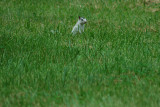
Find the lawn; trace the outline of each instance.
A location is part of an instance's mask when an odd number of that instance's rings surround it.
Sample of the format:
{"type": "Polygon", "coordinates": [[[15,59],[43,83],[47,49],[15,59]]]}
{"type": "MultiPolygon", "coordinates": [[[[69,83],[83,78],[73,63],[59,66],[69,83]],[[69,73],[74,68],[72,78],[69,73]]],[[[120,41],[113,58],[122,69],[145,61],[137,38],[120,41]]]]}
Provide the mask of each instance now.
{"type": "Polygon", "coordinates": [[[106,106],[111,107],[160,107],[160,0],[1,0],[0,3],[0,107],[13,107],[34,106],[75,107],[79,107],[83,106],[90,107],[102,107],[106,106]],[[71,30],[78,20],[78,15],[86,18],[88,22],[85,27],[85,32],[74,36],[71,34],[71,30]]]}

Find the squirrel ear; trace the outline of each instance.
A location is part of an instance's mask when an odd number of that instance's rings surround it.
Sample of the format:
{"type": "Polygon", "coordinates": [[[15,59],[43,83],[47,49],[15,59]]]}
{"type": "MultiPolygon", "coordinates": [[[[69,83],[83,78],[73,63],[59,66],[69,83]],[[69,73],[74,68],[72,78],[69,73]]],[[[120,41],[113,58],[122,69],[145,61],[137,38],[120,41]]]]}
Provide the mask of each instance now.
{"type": "Polygon", "coordinates": [[[79,18],[80,20],[80,15],[79,18]]]}

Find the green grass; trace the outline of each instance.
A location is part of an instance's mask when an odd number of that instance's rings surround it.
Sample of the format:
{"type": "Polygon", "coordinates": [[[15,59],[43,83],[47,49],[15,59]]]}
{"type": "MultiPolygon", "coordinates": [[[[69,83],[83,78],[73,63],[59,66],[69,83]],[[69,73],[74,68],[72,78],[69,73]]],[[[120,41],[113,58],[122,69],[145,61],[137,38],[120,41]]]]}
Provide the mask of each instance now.
{"type": "Polygon", "coordinates": [[[160,107],[160,22],[160,3],[156,0],[150,2],[132,0],[64,0],[1,0],[0,3],[0,106],[47,106],[60,106],[75,107],[79,106],[96,107],[100,106],[119,107],[160,107]],[[72,28],[78,19],[78,15],[87,18],[88,22],[85,27],[85,33],[80,35],[72,36],[71,33],[72,28]],[[52,29],[56,33],[51,33],[52,29]]]}

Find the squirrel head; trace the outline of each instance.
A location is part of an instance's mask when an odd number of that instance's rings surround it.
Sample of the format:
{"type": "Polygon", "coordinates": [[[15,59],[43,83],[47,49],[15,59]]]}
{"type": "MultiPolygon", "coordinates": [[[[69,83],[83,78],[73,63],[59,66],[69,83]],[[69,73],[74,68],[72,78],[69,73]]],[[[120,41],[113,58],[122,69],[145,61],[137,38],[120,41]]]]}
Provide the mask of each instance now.
{"type": "Polygon", "coordinates": [[[79,16],[79,23],[82,24],[86,24],[87,22],[87,20],[86,19],[79,16]]]}

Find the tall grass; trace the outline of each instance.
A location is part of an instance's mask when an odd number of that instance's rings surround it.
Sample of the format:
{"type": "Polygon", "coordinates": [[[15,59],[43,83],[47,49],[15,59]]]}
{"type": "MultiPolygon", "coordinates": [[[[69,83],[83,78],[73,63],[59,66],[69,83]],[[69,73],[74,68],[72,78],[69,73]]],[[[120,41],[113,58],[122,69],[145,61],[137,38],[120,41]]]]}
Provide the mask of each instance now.
{"type": "Polygon", "coordinates": [[[1,0],[0,3],[0,82],[0,106],[83,106],[89,106],[93,107],[102,106],[116,106],[121,107],[128,106],[153,107],[160,106],[160,77],[159,79],[160,73],[160,25],[159,3],[155,0],[151,2],[144,1],[114,0],[87,0],[89,1],[80,0],[48,0],[44,1],[40,0],[14,0],[1,0]],[[85,17],[88,21],[85,27],[85,32],[82,34],[74,36],[71,33],[72,28],[78,19],[78,15],[85,17]]]}

